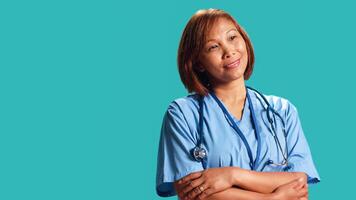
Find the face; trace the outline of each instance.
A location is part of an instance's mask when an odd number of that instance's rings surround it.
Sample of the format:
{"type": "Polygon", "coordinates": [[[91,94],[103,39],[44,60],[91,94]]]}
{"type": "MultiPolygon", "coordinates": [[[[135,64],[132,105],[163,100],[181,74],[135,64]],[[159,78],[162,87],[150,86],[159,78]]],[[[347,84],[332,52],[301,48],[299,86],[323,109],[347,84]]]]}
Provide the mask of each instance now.
{"type": "Polygon", "coordinates": [[[199,61],[200,65],[200,70],[208,74],[209,80],[213,85],[220,84],[224,84],[229,83],[235,80],[243,79],[244,72],[246,68],[248,60],[248,56],[245,42],[241,35],[237,30],[234,24],[230,20],[223,18],[219,18],[214,25],[207,34],[207,40],[204,47],[200,53],[199,61]]]}

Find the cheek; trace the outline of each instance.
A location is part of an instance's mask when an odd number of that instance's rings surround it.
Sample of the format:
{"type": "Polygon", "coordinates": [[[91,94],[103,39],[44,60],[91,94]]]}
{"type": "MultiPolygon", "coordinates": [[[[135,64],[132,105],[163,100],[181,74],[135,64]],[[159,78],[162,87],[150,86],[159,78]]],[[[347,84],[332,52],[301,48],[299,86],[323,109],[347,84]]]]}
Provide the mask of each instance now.
{"type": "Polygon", "coordinates": [[[204,58],[203,65],[207,68],[214,68],[215,66],[220,64],[220,55],[216,52],[217,53],[213,53],[207,57],[204,58]]]}
{"type": "Polygon", "coordinates": [[[248,59],[248,53],[247,48],[243,43],[241,46],[240,44],[239,50],[245,59],[244,59],[247,63],[248,59]]]}
{"type": "Polygon", "coordinates": [[[247,47],[245,43],[243,42],[241,43],[239,43],[238,46],[239,51],[243,53],[244,54],[248,53],[247,52],[247,47]]]}

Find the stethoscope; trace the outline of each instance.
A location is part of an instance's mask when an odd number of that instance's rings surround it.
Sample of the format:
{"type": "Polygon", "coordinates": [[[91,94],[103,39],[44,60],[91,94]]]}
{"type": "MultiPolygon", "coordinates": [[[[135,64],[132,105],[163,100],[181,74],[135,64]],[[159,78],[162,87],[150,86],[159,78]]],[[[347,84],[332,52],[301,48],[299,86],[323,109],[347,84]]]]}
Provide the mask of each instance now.
{"type": "MultiPolygon", "coordinates": [[[[270,124],[270,130],[273,137],[277,145],[277,147],[281,152],[283,159],[281,163],[276,163],[271,160],[267,160],[262,167],[261,171],[268,165],[286,167],[288,167],[288,157],[287,136],[285,127],[285,123],[283,119],[279,113],[272,108],[266,98],[260,92],[253,88],[247,86],[246,88],[255,91],[264,101],[267,106],[265,108],[268,121],[270,124]],[[276,131],[277,126],[276,119],[276,115],[280,120],[282,125],[282,129],[285,141],[285,152],[283,152],[282,146],[277,136],[276,131]]],[[[261,149],[260,128],[257,124],[257,122],[253,106],[252,101],[248,92],[246,90],[246,95],[249,105],[251,112],[253,124],[255,130],[257,142],[257,151],[255,160],[253,160],[252,152],[251,148],[248,143],[246,138],[235,122],[230,114],[222,103],[213,92],[210,92],[211,95],[217,103],[224,113],[229,123],[242,140],[247,151],[250,162],[249,165],[254,171],[257,167],[257,162],[260,156],[261,149]]],[[[201,146],[204,140],[203,127],[203,102],[204,97],[202,96],[199,100],[199,124],[198,128],[199,138],[196,146],[191,151],[192,156],[196,161],[201,162],[205,165],[205,160],[207,156],[207,152],[205,148],[201,146]]]]}

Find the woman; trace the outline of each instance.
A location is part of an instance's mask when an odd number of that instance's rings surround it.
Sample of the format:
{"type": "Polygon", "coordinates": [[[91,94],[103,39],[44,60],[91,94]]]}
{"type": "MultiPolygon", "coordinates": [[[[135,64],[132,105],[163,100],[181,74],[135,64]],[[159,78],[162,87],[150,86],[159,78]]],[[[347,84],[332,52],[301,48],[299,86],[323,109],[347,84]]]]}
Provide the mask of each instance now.
{"type": "Polygon", "coordinates": [[[314,166],[310,151],[302,129],[296,108],[287,100],[280,97],[263,95],[251,88],[246,87],[245,82],[252,75],[254,60],[254,55],[252,45],[246,33],[238,23],[228,14],[220,9],[199,10],[190,20],[186,26],[181,39],[178,54],[178,66],[181,79],[188,91],[194,93],[186,97],[177,99],[170,104],[164,117],[159,145],[156,192],[161,196],[171,196],[178,194],[180,199],[296,199],[308,199],[308,183],[316,183],[321,180],[314,166]]]}

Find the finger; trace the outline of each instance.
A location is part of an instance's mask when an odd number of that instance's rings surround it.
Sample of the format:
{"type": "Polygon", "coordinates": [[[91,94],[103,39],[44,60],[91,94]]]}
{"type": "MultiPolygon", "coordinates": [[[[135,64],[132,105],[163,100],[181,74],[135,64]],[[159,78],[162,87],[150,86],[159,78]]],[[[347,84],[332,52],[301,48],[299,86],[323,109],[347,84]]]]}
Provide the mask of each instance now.
{"type": "Polygon", "coordinates": [[[297,182],[294,187],[295,189],[299,189],[303,188],[304,184],[305,186],[303,178],[298,178],[300,179],[296,179],[296,183],[297,182]]]}
{"type": "Polygon", "coordinates": [[[177,195],[181,200],[183,196],[182,188],[183,189],[181,185],[180,185],[176,182],[175,184],[174,182],[174,187],[176,191],[177,195]]]}
{"type": "Polygon", "coordinates": [[[178,195],[176,196],[178,196],[180,200],[184,200],[185,199],[185,195],[181,192],[180,192],[176,194],[178,195]]]}
{"type": "Polygon", "coordinates": [[[184,198],[184,196],[182,196],[178,194],[177,193],[178,199],[179,200],[183,200],[184,198]]]}
{"type": "Polygon", "coordinates": [[[178,184],[183,184],[187,183],[187,182],[200,177],[202,173],[202,171],[198,171],[200,172],[195,172],[188,175],[184,177],[178,181],[178,184]]]}
{"type": "Polygon", "coordinates": [[[299,197],[303,197],[307,195],[308,193],[307,189],[306,188],[302,188],[302,189],[298,191],[298,195],[299,197]]]}
{"type": "Polygon", "coordinates": [[[175,181],[174,186],[177,191],[177,192],[182,190],[184,187],[184,185],[182,184],[178,184],[178,182],[176,182],[175,181]]]}
{"type": "Polygon", "coordinates": [[[205,184],[202,184],[196,187],[187,194],[188,197],[192,199],[194,199],[208,188],[209,187],[205,184]]]}
{"type": "Polygon", "coordinates": [[[298,179],[295,179],[285,184],[286,186],[287,184],[289,188],[290,187],[295,188],[298,184],[298,179]]]}
{"type": "Polygon", "coordinates": [[[198,199],[204,199],[210,195],[214,193],[212,189],[210,188],[209,188],[205,190],[198,196],[198,199]]]}
{"type": "Polygon", "coordinates": [[[177,190],[180,192],[182,192],[182,190],[190,184],[191,184],[191,183],[194,179],[194,177],[198,177],[199,173],[197,172],[190,174],[184,177],[177,181],[175,185],[177,190]],[[186,181],[187,180],[189,181],[186,181]]]}
{"type": "Polygon", "coordinates": [[[308,200],[309,198],[308,185],[306,188],[307,192],[305,196],[306,199],[308,200]]]}
{"type": "Polygon", "coordinates": [[[181,184],[175,183],[175,187],[177,194],[179,194],[183,195],[183,189],[188,185],[186,184],[181,184]]]}
{"type": "Polygon", "coordinates": [[[195,197],[202,193],[202,190],[199,189],[199,187],[197,187],[193,189],[185,196],[188,197],[190,199],[195,199],[195,197]]]}
{"type": "Polygon", "coordinates": [[[308,184],[307,183],[303,185],[303,189],[304,187],[308,193],[308,184]]]}
{"type": "Polygon", "coordinates": [[[197,187],[201,185],[202,183],[203,185],[204,179],[202,178],[197,178],[199,179],[195,179],[195,180],[190,182],[190,183],[186,185],[184,189],[182,190],[185,195],[192,190],[197,187]]]}

